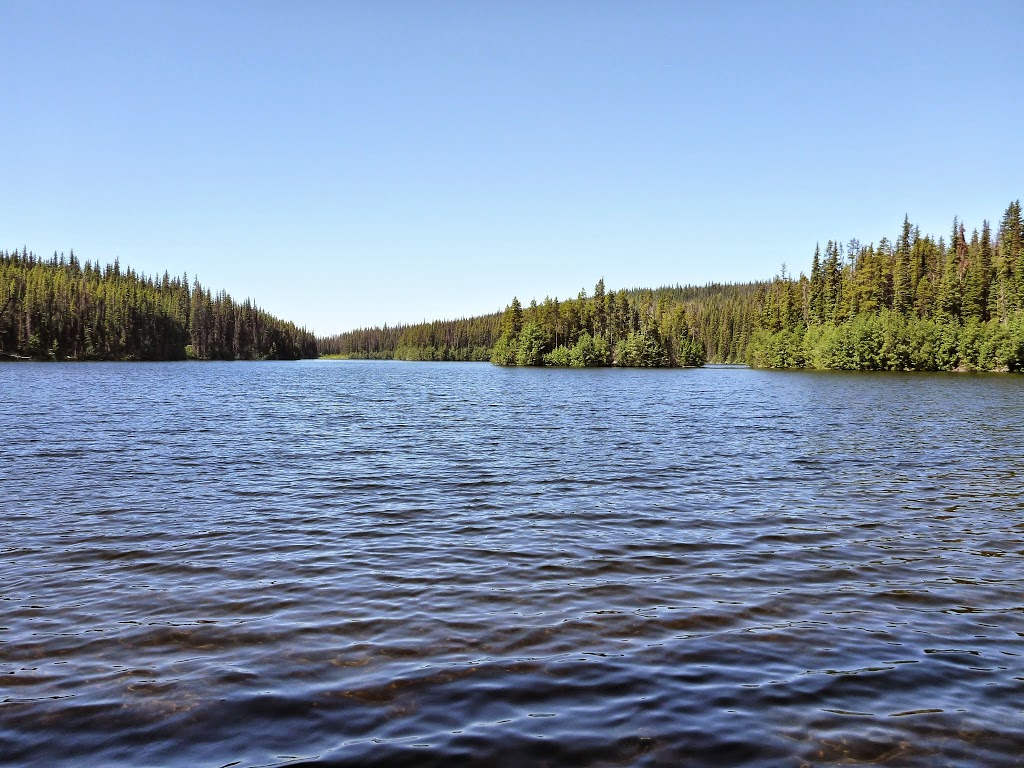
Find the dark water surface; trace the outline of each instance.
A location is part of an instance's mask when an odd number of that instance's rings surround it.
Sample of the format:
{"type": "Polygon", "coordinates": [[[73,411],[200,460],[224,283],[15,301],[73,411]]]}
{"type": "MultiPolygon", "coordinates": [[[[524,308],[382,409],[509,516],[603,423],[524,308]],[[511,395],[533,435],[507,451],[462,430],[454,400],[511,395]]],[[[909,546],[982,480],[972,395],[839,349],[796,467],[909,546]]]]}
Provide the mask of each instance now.
{"type": "Polygon", "coordinates": [[[0,366],[0,764],[242,766],[299,765],[797,765],[1024,766],[1024,379],[1016,376],[773,373],[731,369],[657,371],[500,369],[487,365],[312,362],[247,364],[11,364],[0,366]]]}

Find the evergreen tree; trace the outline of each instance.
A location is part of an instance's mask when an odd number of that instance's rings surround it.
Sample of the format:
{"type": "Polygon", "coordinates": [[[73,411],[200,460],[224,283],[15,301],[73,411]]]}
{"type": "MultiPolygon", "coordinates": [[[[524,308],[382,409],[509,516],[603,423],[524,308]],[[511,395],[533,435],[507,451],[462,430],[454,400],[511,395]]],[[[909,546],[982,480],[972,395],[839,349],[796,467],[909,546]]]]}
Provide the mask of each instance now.
{"type": "Polygon", "coordinates": [[[905,215],[901,234],[897,241],[893,279],[893,309],[900,314],[907,314],[912,307],[914,298],[911,282],[910,238],[911,234],[911,227],[908,216],[905,215]]]}
{"type": "Polygon", "coordinates": [[[998,238],[999,258],[998,280],[999,285],[1001,312],[1024,309],[1024,223],[1019,199],[1009,204],[1001,220],[998,238]]]}
{"type": "Polygon", "coordinates": [[[841,312],[840,308],[842,299],[841,280],[841,275],[839,263],[839,253],[833,241],[829,240],[826,247],[823,269],[824,274],[823,309],[825,322],[834,322],[837,316],[841,312]]]}
{"type": "Polygon", "coordinates": [[[938,292],[938,311],[948,320],[960,318],[960,310],[962,301],[959,277],[959,262],[956,247],[946,249],[944,266],[938,292]]]}
{"type": "Polygon", "coordinates": [[[511,337],[514,338],[518,337],[523,324],[523,309],[517,297],[514,297],[512,302],[506,310],[503,320],[503,331],[511,337]]]}
{"type": "Polygon", "coordinates": [[[812,265],[809,296],[809,312],[810,322],[820,324],[825,321],[825,282],[820,260],[820,246],[816,244],[812,265]]]}
{"type": "Polygon", "coordinates": [[[990,225],[987,220],[983,224],[982,236],[974,231],[969,249],[969,258],[963,292],[963,317],[984,321],[989,319],[989,298],[992,264],[990,225]]]}

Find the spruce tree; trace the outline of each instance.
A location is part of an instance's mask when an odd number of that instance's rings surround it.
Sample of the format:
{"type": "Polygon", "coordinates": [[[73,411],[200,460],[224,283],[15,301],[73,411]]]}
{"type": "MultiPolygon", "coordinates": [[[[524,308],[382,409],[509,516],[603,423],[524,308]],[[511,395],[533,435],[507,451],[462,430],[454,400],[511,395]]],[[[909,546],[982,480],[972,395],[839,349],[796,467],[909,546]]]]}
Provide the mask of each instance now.
{"type": "Polygon", "coordinates": [[[991,287],[993,280],[993,253],[990,222],[986,218],[983,222],[980,245],[978,270],[979,270],[982,286],[982,293],[983,319],[987,321],[992,317],[991,309],[992,305],[991,296],[991,287]]]}
{"type": "Polygon", "coordinates": [[[809,295],[809,315],[812,323],[819,324],[824,323],[824,277],[821,266],[820,257],[820,246],[816,244],[812,265],[809,295]]]}
{"type": "Polygon", "coordinates": [[[835,322],[841,299],[841,277],[838,251],[833,242],[829,240],[826,247],[824,264],[823,269],[824,273],[823,308],[824,320],[828,322],[835,322]]]}
{"type": "Polygon", "coordinates": [[[897,241],[893,275],[893,310],[901,314],[907,314],[912,306],[913,296],[911,283],[910,242],[911,228],[909,217],[905,214],[901,234],[897,241]]]}
{"type": "Polygon", "coordinates": [[[954,218],[951,245],[946,249],[942,276],[939,284],[938,297],[938,309],[947,320],[959,319],[960,315],[962,300],[960,280],[959,253],[959,219],[954,218]]]}
{"type": "Polygon", "coordinates": [[[606,329],[605,300],[605,284],[602,276],[598,281],[594,288],[593,301],[594,308],[593,319],[593,336],[604,334],[606,329]]]}
{"type": "Polygon", "coordinates": [[[503,320],[503,332],[512,338],[517,338],[523,326],[523,311],[522,306],[517,297],[514,297],[511,303],[505,312],[503,320]]]}
{"type": "Polygon", "coordinates": [[[1024,220],[1022,220],[1020,200],[1009,203],[1001,221],[998,242],[1000,254],[1000,268],[998,274],[1008,310],[1024,309],[1024,220]]]}

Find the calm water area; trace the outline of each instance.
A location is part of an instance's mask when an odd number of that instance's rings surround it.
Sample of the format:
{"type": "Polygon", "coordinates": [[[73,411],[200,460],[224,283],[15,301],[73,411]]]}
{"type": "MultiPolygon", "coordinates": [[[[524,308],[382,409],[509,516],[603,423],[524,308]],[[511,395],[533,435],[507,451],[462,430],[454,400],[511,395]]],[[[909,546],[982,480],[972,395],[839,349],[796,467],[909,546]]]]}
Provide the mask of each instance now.
{"type": "Polygon", "coordinates": [[[1024,756],[1024,378],[1010,375],[857,374],[755,371],[746,369],[620,370],[505,369],[483,364],[309,361],[296,363],[0,364],[0,765],[44,766],[664,765],[669,766],[1022,766],[1024,756]]]}

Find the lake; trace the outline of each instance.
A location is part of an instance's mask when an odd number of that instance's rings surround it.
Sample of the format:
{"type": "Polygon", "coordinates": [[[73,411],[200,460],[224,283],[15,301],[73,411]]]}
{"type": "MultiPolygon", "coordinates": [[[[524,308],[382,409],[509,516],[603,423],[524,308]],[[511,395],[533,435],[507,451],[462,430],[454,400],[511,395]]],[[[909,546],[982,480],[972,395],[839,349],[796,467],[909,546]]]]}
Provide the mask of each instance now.
{"type": "Polygon", "coordinates": [[[0,366],[0,763],[7,765],[257,766],[350,765],[1021,766],[1024,748],[1024,379],[1010,375],[859,374],[755,371],[746,369],[652,370],[505,369],[483,364],[313,361],[296,363],[8,364],[0,366]]]}

